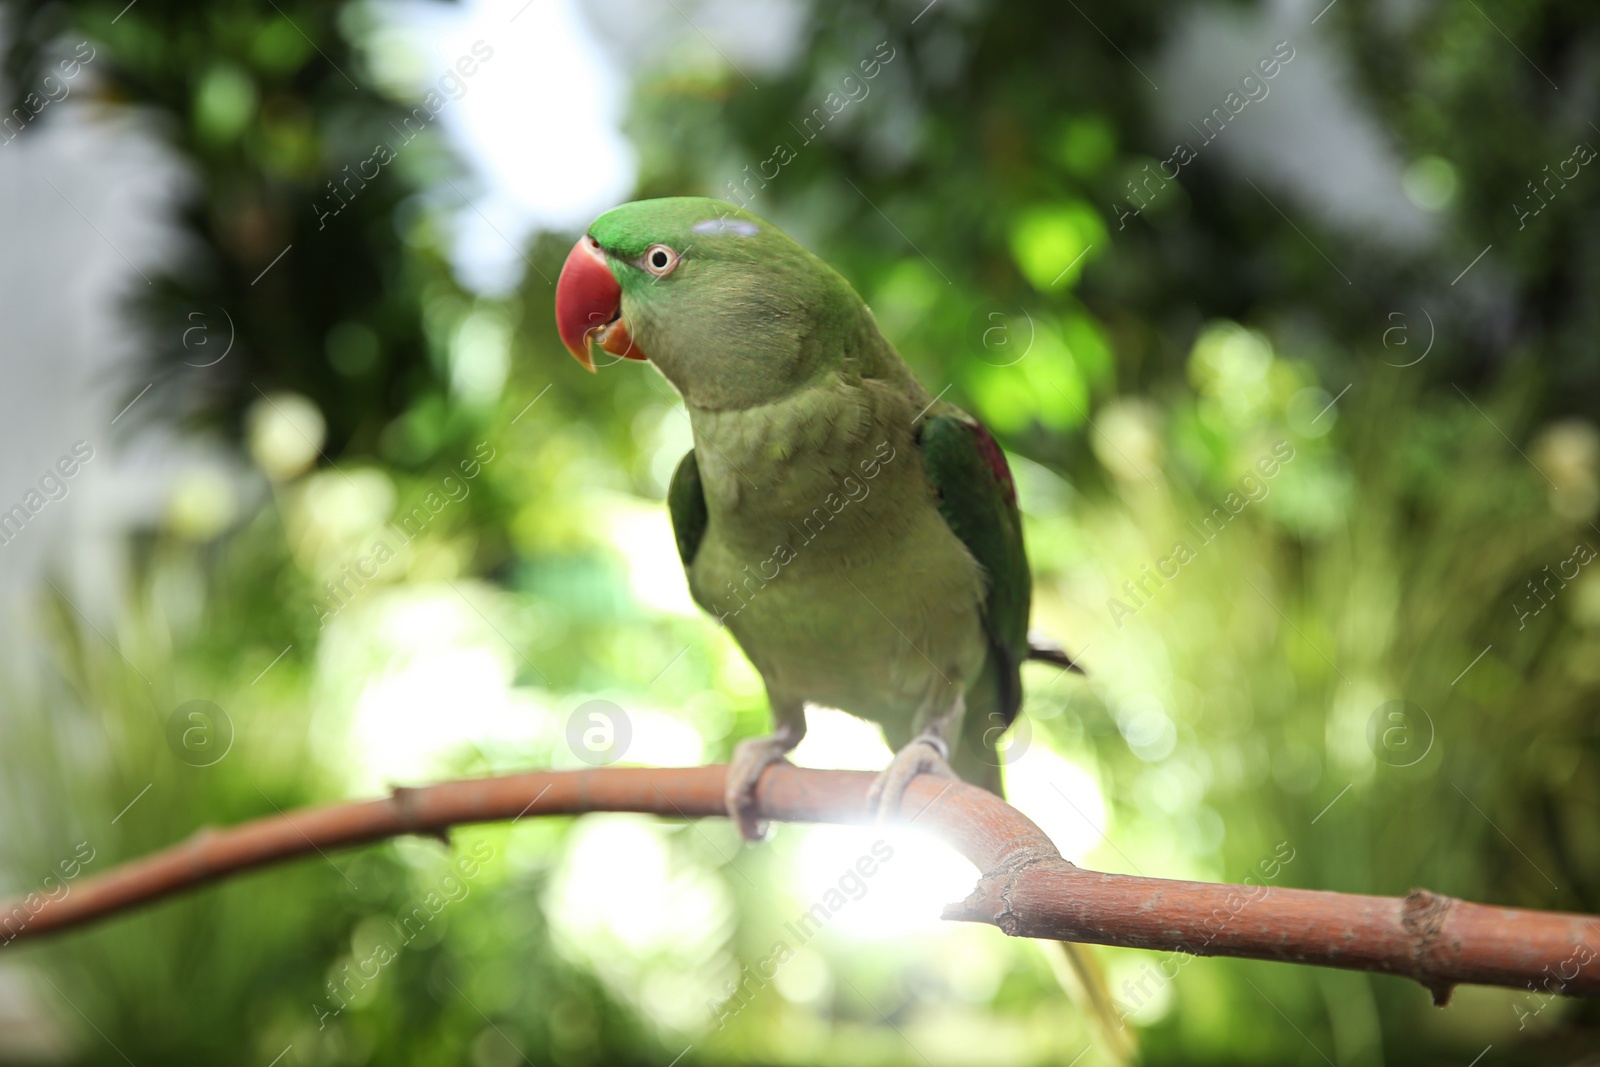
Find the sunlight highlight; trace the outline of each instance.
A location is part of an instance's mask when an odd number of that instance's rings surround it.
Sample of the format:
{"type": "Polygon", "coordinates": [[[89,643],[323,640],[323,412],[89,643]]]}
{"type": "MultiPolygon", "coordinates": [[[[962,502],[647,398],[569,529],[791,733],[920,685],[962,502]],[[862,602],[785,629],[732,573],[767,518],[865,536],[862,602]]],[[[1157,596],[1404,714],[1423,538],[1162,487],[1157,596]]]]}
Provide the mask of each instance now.
{"type": "Polygon", "coordinates": [[[838,710],[809,706],[806,710],[807,734],[790,755],[790,760],[798,766],[828,769],[882,770],[893,756],[877,725],[838,710]]]}
{"type": "Polygon", "coordinates": [[[1094,775],[1089,771],[1035,742],[1021,757],[1006,765],[1005,778],[1008,801],[1037,824],[1055,844],[1065,858],[1075,863],[1082,862],[1091,849],[1107,847],[1108,810],[1105,798],[1094,775]]]}
{"type": "Polygon", "coordinates": [[[828,827],[795,829],[802,837],[795,847],[794,918],[798,924],[817,904],[826,909],[825,932],[851,941],[944,936],[952,927],[941,918],[945,906],[968,896],[980,875],[976,867],[936,836],[903,827],[828,827]]]}
{"type": "Polygon", "coordinates": [[[414,55],[404,64],[425,80],[417,92],[480,42],[494,53],[438,115],[449,142],[472,165],[476,180],[457,189],[442,184],[438,201],[456,218],[454,264],[464,283],[484,293],[503,294],[518,285],[526,265],[522,250],[535,229],[579,230],[601,211],[625,198],[635,181],[636,151],[619,131],[629,85],[601,48],[573,0],[466,0],[462,4],[394,3],[378,8],[388,20],[387,33],[396,35],[414,55]]]}

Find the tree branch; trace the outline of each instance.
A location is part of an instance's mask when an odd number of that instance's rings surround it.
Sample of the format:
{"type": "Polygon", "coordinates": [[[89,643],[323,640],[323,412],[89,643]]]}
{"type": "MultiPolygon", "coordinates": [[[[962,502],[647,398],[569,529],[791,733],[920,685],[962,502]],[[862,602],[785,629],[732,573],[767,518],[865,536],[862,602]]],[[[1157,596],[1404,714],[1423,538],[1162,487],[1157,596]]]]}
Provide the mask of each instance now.
{"type": "MultiPolygon", "coordinates": [[[[1395,974],[1419,981],[1443,1004],[1455,984],[1501,985],[1576,996],[1600,996],[1600,918],[1473,904],[1418,889],[1405,898],[1171,880],[1087,871],[1066,861],[1038,827],[1004,801],[977,787],[926,776],[915,779],[901,803],[900,819],[938,834],[984,872],[971,896],[946,908],[945,919],[991,923],[1005,934],[1213,956],[1253,958],[1395,974]]],[[[37,894],[0,905],[0,945],[77,926],[235,874],[305,854],[413,833],[444,837],[454,825],[599,811],[638,812],[683,818],[724,816],[724,766],[679,769],[621,768],[522,774],[396,789],[390,798],[321,807],[258,819],[227,830],[201,830],[186,842],[79,882],[54,901],[37,894]]],[[[871,772],[804,770],[781,762],[767,769],[756,792],[761,816],[768,820],[823,823],[863,822],[871,772]]]]}

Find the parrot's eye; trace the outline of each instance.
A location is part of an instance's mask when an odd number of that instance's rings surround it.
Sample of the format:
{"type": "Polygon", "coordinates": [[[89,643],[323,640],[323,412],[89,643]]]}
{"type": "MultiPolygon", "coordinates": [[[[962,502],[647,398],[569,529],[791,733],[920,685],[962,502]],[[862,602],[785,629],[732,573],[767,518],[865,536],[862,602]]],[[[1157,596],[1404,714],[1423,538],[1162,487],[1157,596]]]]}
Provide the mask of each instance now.
{"type": "Polygon", "coordinates": [[[662,244],[656,244],[647,249],[643,260],[645,268],[655,276],[661,277],[673,272],[680,260],[679,255],[671,248],[662,244]]]}

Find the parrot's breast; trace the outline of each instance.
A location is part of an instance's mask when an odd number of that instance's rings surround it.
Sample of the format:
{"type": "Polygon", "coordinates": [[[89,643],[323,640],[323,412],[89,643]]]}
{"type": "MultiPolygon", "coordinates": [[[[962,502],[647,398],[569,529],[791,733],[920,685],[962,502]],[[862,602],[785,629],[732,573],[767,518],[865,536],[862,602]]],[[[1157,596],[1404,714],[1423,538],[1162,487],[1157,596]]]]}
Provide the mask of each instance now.
{"type": "Polygon", "coordinates": [[[766,681],[773,702],[809,702],[838,708],[881,723],[893,745],[910,735],[912,724],[944,709],[976,678],[988,650],[981,615],[985,581],[979,567],[939,514],[912,430],[922,398],[879,384],[836,381],[755,411],[692,414],[709,518],[706,533],[688,573],[695,600],[726,624],[766,681]]]}

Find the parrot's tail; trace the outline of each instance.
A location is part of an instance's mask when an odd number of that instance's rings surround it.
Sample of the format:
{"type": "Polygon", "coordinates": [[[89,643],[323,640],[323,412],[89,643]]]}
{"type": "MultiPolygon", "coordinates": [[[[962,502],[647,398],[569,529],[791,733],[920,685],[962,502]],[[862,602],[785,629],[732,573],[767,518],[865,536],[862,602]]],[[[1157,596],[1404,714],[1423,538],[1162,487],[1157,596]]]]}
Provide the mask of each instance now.
{"type": "Polygon", "coordinates": [[[1073,1001],[1085,1009],[1095,1036],[1106,1060],[1117,1065],[1133,1064],[1137,1056],[1138,1046],[1135,1032],[1127,1026],[1110,993],[1102,970],[1087,946],[1067,942],[1036,940],[1044,953],[1058,982],[1073,1001]]]}
{"type": "Polygon", "coordinates": [[[1029,648],[1026,658],[1030,660],[1050,663],[1078,673],[1084,673],[1083,668],[1061,647],[1038,633],[1029,633],[1029,648]]]}

